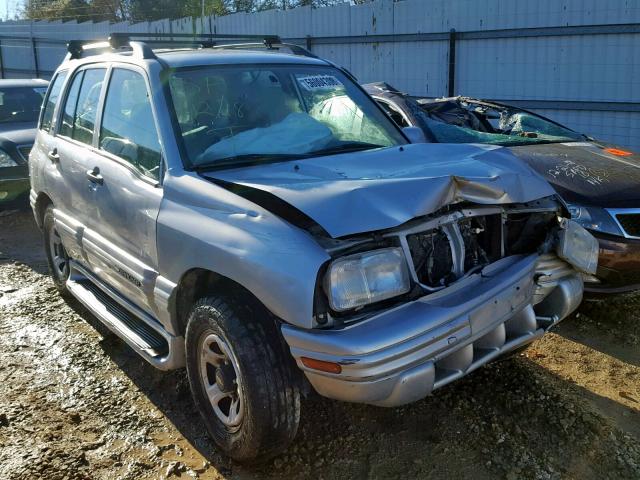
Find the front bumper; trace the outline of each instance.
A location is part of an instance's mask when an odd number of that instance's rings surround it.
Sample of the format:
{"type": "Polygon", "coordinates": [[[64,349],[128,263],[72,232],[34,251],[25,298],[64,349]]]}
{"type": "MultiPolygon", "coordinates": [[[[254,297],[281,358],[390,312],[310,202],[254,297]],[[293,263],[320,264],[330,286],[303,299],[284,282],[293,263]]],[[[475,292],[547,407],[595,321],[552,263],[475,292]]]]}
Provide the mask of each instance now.
{"type": "Polygon", "coordinates": [[[288,325],[282,327],[283,334],[297,363],[319,394],[339,400],[385,406],[397,406],[423,398],[434,390],[463,376],[503,354],[538,338],[549,328],[577,308],[582,298],[582,278],[560,259],[531,255],[507,257],[441,291],[381,313],[359,323],[329,330],[306,330],[288,325]],[[342,370],[339,375],[308,369],[300,360],[305,357],[341,364],[342,370]],[[534,281],[535,277],[541,278],[542,286],[534,281]],[[546,266],[542,273],[539,267],[541,262],[546,266]]]}
{"type": "Polygon", "coordinates": [[[585,281],[585,291],[592,293],[622,293],[640,290],[640,240],[599,234],[591,232],[598,239],[599,247],[598,269],[596,276],[598,283],[585,281]]]}

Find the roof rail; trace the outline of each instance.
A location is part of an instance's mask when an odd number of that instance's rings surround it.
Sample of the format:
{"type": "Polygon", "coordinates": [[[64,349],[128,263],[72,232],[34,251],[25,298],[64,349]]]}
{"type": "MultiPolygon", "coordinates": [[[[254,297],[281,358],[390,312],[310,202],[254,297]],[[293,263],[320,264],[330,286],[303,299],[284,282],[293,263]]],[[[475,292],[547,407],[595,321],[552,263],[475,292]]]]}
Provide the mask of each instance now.
{"type": "Polygon", "coordinates": [[[114,38],[112,34],[107,41],[92,41],[72,40],[67,43],[67,49],[68,53],[64,61],[72,59],[82,58],[84,53],[93,50],[120,50],[127,47],[131,48],[134,55],[140,58],[147,59],[153,59],[157,58],[150,47],[143,42],[129,41],[129,38],[125,41],[123,37],[119,35],[114,38]]]}
{"type": "Polygon", "coordinates": [[[267,43],[266,40],[263,44],[257,43],[246,43],[226,44],[214,45],[210,48],[217,49],[244,49],[259,48],[263,47],[269,50],[277,50],[284,47],[289,49],[292,54],[313,58],[318,58],[318,57],[306,49],[296,44],[286,43],[280,41],[271,43],[267,43]]]}
{"type": "Polygon", "coordinates": [[[80,58],[90,50],[102,50],[109,49],[119,51],[126,48],[130,48],[135,56],[145,59],[157,58],[153,51],[152,46],[156,48],[183,46],[206,48],[231,48],[235,49],[252,48],[266,48],[270,50],[275,50],[283,47],[288,48],[292,54],[316,58],[313,54],[299,45],[283,43],[278,35],[248,35],[220,34],[156,33],[114,32],[110,35],[108,41],[92,41],[72,40],[67,45],[68,54],[66,60],[80,58]],[[131,41],[135,39],[144,41],[131,41]],[[261,43],[255,42],[260,39],[261,43]]]}

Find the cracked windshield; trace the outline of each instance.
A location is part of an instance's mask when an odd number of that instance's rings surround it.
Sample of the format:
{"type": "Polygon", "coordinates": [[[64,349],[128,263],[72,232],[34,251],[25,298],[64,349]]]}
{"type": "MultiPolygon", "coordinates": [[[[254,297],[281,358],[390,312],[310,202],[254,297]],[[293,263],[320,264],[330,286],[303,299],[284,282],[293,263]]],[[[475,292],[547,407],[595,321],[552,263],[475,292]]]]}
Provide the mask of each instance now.
{"type": "Polygon", "coordinates": [[[406,143],[404,137],[385,115],[344,75],[336,69],[309,67],[273,67],[238,66],[234,67],[204,67],[174,72],[170,80],[170,89],[183,142],[191,167],[203,168],[284,160],[393,146],[406,143]]]}

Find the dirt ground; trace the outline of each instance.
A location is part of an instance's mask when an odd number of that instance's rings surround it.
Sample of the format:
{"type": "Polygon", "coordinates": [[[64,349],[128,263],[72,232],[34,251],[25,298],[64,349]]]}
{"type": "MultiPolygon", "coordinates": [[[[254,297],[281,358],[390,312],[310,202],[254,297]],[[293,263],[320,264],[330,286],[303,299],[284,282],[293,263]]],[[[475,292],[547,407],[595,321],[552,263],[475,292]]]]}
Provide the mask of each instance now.
{"type": "Polygon", "coordinates": [[[285,454],[262,466],[239,466],[218,454],[203,427],[190,397],[184,371],[165,373],[154,370],[75,302],[61,300],[47,276],[40,236],[29,212],[0,213],[0,479],[138,479],[155,478],[250,479],[261,478],[339,479],[380,478],[569,479],[640,478],[640,295],[584,303],[579,312],[518,357],[489,366],[413,405],[392,409],[334,402],[313,396],[304,401],[300,431],[293,447],[285,454]]]}

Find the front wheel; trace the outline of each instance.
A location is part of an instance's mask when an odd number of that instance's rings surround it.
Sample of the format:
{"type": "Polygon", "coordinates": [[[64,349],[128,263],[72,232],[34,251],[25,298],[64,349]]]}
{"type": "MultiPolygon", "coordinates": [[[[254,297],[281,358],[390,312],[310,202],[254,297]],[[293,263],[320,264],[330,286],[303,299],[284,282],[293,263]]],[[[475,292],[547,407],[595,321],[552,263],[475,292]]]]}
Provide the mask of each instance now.
{"type": "Polygon", "coordinates": [[[187,326],[186,337],[187,371],[193,398],[211,436],[218,446],[229,456],[238,461],[264,460],[285,450],[297,434],[300,412],[300,394],[295,367],[281,335],[273,321],[261,312],[242,303],[223,298],[206,297],[198,301],[192,308],[187,326]]]}
{"type": "Polygon", "coordinates": [[[55,225],[54,219],[53,206],[49,205],[45,211],[43,218],[43,223],[44,243],[46,255],[51,277],[54,284],[62,296],[69,297],[70,293],[67,288],[66,283],[69,277],[70,273],[69,257],[64,247],[60,236],[55,225]]]}

